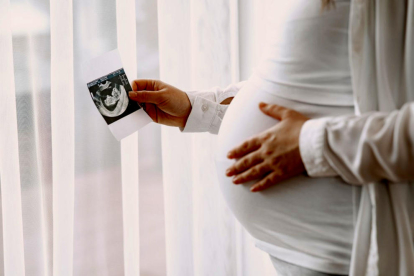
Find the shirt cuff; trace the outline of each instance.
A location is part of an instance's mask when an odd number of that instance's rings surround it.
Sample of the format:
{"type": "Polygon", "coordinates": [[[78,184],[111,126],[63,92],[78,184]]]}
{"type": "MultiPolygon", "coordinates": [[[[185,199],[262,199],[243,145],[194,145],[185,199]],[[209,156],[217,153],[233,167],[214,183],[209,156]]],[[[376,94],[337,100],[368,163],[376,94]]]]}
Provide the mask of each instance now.
{"type": "Polygon", "coordinates": [[[184,132],[205,132],[207,131],[213,134],[217,134],[218,132],[227,107],[226,105],[222,105],[201,97],[195,96],[187,93],[192,104],[192,109],[185,126],[181,131],[184,132]]]}
{"type": "Polygon", "coordinates": [[[194,103],[197,96],[193,94],[195,92],[186,92],[187,95],[191,104],[191,106],[194,106],[194,103]]]}
{"type": "Polygon", "coordinates": [[[309,120],[304,124],[301,130],[299,141],[300,152],[304,165],[309,176],[314,177],[330,177],[338,175],[332,168],[324,156],[325,138],[325,130],[327,122],[331,119],[329,116],[325,118],[315,119],[309,120]]]}

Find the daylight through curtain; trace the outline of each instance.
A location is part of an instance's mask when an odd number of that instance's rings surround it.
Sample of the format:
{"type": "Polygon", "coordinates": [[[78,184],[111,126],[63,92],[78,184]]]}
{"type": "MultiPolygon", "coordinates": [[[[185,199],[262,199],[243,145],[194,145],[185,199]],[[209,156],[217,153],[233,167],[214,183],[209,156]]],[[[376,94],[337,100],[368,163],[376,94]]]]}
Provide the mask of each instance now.
{"type": "MultiPolygon", "coordinates": [[[[201,134],[183,134],[177,129],[162,127],[164,193],[165,199],[167,262],[167,276],[212,275],[235,275],[239,276],[268,275],[276,275],[268,256],[254,247],[252,240],[235,219],[225,204],[219,190],[214,162],[214,154],[216,147],[216,136],[207,133],[201,134]]],[[[212,1],[194,0],[190,1],[172,0],[158,0],[160,67],[160,75],[161,79],[182,89],[193,90],[227,85],[247,78],[258,59],[264,30],[263,14],[269,1],[238,0],[222,0],[212,1]]]]}
{"type": "MultiPolygon", "coordinates": [[[[146,51],[146,39],[155,34],[137,35],[137,20],[148,22],[158,20],[159,54],[161,79],[182,89],[195,89],[222,86],[248,78],[260,55],[265,30],[264,13],[269,1],[241,0],[158,0],[158,18],[146,18],[140,9],[147,0],[0,0],[0,202],[0,274],[8,276],[91,275],[139,275],[138,154],[145,151],[149,160],[152,153],[142,147],[138,153],[138,134],[132,135],[120,143],[115,140],[92,103],[84,79],[84,61],[119,47],[124,63],[124,67],[131,80],[151,66],[157,59],[149,62],[136,53],[146,51]]],[[[182,134],[176,129],[165,127],[162,131],[162,146],[167,257],[167,276],[226,275],[233,276],[276,275],[267,255],[255,248],[251,239],[234,218],[222,198],[217,184],[215,168],[213,163],[217,137],[209,134],[182,134]]]]}
{"type": "Polygon", "coordinates": [[[128,74],[136,76],[136,19],[135,0],[104,1],[58,0],[0,0],[0,72],[1,92],[0,155],[1,210],[0,251],[0,274],[8,276],[33,275],[139,275],[138,186],[138,134],[132,135],[120,143],[115,140],[93,106],[83,78],[83,64],[86,60],[118,47],[125,62],[124,66],[128,74]]]}

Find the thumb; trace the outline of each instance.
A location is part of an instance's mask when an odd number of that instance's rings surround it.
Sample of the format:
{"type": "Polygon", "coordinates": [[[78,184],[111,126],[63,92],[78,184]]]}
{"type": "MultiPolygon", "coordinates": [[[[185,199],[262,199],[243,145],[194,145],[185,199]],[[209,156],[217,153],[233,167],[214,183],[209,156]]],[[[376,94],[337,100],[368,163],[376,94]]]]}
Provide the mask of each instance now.
{"type": "Polygon", "coordinates": [[[142,103],[149,103],[158,104],[162,102],[163,101],[163,97],[161,92],[157,91],[148,91],[142,90],[144,91],[130,91],[129,93],[129,97],[133,100],[142,103]]]}
{"type": "Polygon", "coordinates": [[[274,118],[278,120],[282,120],[286,115],[286,111],[290,110],[286,108],[285,107],[273,104],[269,104],[261,102],[259,105],[259,107],[263,113],[274,118]]]}

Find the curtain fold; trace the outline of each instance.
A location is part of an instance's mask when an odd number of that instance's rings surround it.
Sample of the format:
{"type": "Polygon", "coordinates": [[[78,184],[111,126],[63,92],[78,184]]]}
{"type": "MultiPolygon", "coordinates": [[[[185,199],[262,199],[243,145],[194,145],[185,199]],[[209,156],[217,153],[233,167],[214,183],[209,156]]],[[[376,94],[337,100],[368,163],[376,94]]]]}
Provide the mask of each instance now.
{"type": "MultiPolygon", "coordinates": [[[[166,224],[167,258],[167,276],[198,275],[276,275],[268,256],[254,247],[251,237],[244,231],[228,209],[219,190],[214,162],[214,154],[216,147],[216,137],[209,134],[183,134],[174,128],[162,127],[163,168],[166,224]]],[[[258,6],[253,0],[240,1],[232,0],[205,1],[199,0],[186,1],[174,0],[158,0],[158,5],[160,64],[160,76],[162,80],[185,90],[201,89],[216,86],[224,86],[240,80],[239,74],[251,70],[245,63],[252,60],[259,53],[252,51],[238,51],[244,42],[242,38],[250,39],[256,28],[240,29],[240,26],[250,26],[257,21],[240,22],[239,13],[244,21],[246,13],[257,12],[258,6]],[[256,8],[247,10],[240,7],[250,6],[256,8]]],[[[264,20],[252,14],[248,17],[257,20],[264,20]]],[[[254,42],[247,41],[250,45],[254,42]]]]}
{"type": "Polygon", "coordinates": [[[10,25],[11,18],[10,13],[10,4],[9,0],[0,0],[0,9],[3,13],[0,17],[0,45],[1,49],[0,54],[0,81],[2,84],[0,107],[3,115],[0,125],[0,166],[3,230],[2,232],[3,236],[4,275],[13,275],[20,276],[25,275],[22,213],[20,181],[20,171],[18,141],[16,101],[15,91],[12,40],[10,25]]]}
{"type": "MultiPolygon", "coordinates": [[[[241,248],[238,240],[240,228],[225,204],[219,190],[214,162],[214,153],[216,149],[216,136],[206,134],[192,134],[192,167],[193,175],[192,179],[193,217],[193,235],[194,275],[242,275],[241,260],[237,258],[241,248]]],[[[191,74],[192,88],[198,89],[211,87],[217,85],[222,87],[234,82],[239,81],[237,64],[238,58],[232,54],[238,55],[238,41],[232,41],[232,38],[238,39],[236,35],[238,31],[237,24],[230,24],[237,21],[237,13],[231,9],[237,9],[237,5],[231,5],[230,0],[212,1],[191,1],[191,24],[190,42],[191,74]]]]}
{"type": "MultiPolygon", "coordinates": [[[[74,171],[75,158],[74,151],[75,147],[74,84],[73,32],[73,9],[72,0],[51,0],[50,4],[51,46],[51,115],[53,167],[53,275],[73,276],[73,234],[74,212],[74,171]]],[[[48,269],[50,265],[46,265],[44,275],[51,275],[48,269]]],[[[46,251],[45,256],[50,254],[46,251]]]]}
{"type": "MultiPolygon", "coordinates": [[[[193,247],[192,228],[193,221],[192,210],[193,201],[191,184],[192,180],[191,135],[180,133],[177,129],[162,127],[162,151],[163,173],[164,197],[165,215],[167,275],[193,275],[193,256],[191,248],[193,247]]],[[[162,1],[158,0],[158,20],[160,71],[160,78],[166,82],[184,89],[190,89],[191,81],[189,77],[191,73],[190,60],[190,24],[190,1],[162,1]]]]}
{"type": "MultiPolygon", "coordinates": [[[[124,253],[124,275],[127,276],[139,275],[139,210],[138,201],[139,197],[138,190],[138,133],[134,133],[121,141],[122,188],[123,217],[124,253]]],[[[135,0],[116,0],[117,20],[117,31],[118,47],[123,63],[124,68],[128,76],[137,76],[136,32],[135,11],[135,0]]]]}

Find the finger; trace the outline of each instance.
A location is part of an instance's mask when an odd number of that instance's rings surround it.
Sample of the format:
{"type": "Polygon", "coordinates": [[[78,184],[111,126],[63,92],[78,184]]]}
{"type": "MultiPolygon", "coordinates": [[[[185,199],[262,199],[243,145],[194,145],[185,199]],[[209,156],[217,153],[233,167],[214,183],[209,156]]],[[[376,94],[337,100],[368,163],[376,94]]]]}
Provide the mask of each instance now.
{"type": "Polygon", "coordinates": [[[263,161],[260,154],[256,152],[250,154],[239,160],[229,168],[227,170],[225,175],[230,176],[238,174],[263,161]]]}
{"type": "Polygon", "coordinates": [[[251,187],[250,189],[252,192],[256,192],[264,190],[288,178],[289,178],[289,176],[282,174],[278,171],[274,171],[268,175],[263,179],[258,182],[251,187]]]}
{"type": "Polygon", "coordinates": [[[133,100],[142,103],[149,103],[158,104],[164,101],[164,95],[162,92],[154,91],[130,91],[129,93],[129,97],[133,100]]]}
{"type": "Polygon", "coordinates": [[[262,177],[272,169],[266,164],[266,165],[262,163],[262,164],[257,165],[240,174],[233,178],[233,183],[235,184],[239,184],[243,183],[262,177]]]}
{"type": "Polygon", "coordinates": [[[146,104],[145,107],[146,105],[145,111],[150,117],[154,122],[158,123],[158,115],[156,106],[153,104],[146,104]]]}
{"type": "Polygon", "coordinates": [[[147,79],[137,79],[139,80],[134,80],[132,83],[132,89],[135,91],[146,90],[151,91],[155,91],[160,90],[160,85],[161,81],[157,80],[147,79]]]}
{"type": "Polygon", "coordinates": [[[274,118],[278,120],[281,120],[286,117],[287,113],[291,110],[282,106],[277,105],[273,104],[269,104],[261,102],[259,105],[259,107],[263,113],[274,118]]]}
{"type": "Polygon", "coordinates": [[[261,145],[260,141],[258,137],[255,137],[248,140],[247,140],[240,145],[228,152],[227,157],[230,159],[238,158],[242,157],[247,154],[258,149],[261,145]]]}

